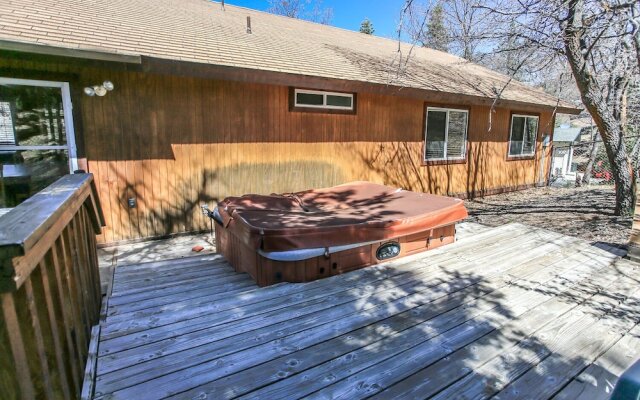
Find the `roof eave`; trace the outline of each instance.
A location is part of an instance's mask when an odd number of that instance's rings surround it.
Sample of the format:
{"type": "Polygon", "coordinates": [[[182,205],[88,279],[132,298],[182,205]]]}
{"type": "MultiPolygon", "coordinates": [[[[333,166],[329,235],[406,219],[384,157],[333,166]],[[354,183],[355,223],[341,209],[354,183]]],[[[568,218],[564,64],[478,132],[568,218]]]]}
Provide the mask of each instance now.
{"type": "Polygon", "coordinates": [[[4,40],[0,40],[0,50],[60,57],[77,58],[91,60],[115,62],[133,64],[142,64],[141,55],[110,52],[99,50],[94,50],[78,49],[42,44],[27,43],[23,42],[4,40]]]}

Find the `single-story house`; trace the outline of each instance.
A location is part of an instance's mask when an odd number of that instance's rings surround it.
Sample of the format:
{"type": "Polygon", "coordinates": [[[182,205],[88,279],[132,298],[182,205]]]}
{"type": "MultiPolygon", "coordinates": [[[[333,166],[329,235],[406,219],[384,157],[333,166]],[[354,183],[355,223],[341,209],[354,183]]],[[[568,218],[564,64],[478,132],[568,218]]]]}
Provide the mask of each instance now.
{"type": "Polygon", "coordinates": [[[551,174],[556,177],[561,177],[566,180],[575,181],[576,167],[573,162],[574,150],[573,145],[580,141],[582,128],[576,127],[562,126],[554,130],[554,149],[551,174]]]}
{"type": "Polygon", "coordinates": [[[107,225],[100,240],[110,242],[208,229],[209,223],[199,208],[230,195],[295,191],[364,179],[423,192],[468,197],[519,189],[546,182],[550,166],[548,142],[552,137],[555,113],[576,113],[580,110],[536,89],[452,55],[392,40],[206,0],[174,0],[48,1],[14,0],[0,3],[0,159],[4,172],[0,207],[11,207],[68,171],[83,169],[94,174],[107,225]]]}

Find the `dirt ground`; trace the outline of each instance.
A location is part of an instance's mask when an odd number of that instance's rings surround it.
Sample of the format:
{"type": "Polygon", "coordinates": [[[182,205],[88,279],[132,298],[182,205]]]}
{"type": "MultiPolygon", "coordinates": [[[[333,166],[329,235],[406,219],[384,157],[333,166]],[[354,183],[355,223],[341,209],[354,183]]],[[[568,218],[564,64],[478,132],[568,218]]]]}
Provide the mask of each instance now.
{"type": "Polygon", "coordinates": [[[632,221],[631,217],[618,217],[614,215],[615,197],[613,187],[601,187],[565,188],[542,187],[465,201],[470,215],[469,221],[476,222],[491,226],[496,226],[511,222],[516,222],[548,229],[594,242],[603,242],[620,247],[625,246],[628,240],[632,221]]]}

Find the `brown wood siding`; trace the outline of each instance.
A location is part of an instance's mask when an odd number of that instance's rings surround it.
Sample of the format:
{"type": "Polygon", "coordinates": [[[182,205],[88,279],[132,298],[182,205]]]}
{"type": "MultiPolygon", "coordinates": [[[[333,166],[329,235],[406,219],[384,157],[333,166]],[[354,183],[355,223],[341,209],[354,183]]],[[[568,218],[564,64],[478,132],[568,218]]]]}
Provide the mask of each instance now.
{"type": "MultiPolygon", "coordinates": [[[[541,112],[536,157],[532,160],[507,161],[506,155],[511,109],[497,108],[489,122],[489,106],[471,106],[468,137],[469,153],[465,164],[422,165],[423,124],[425,100],[359,92],[356,115],[294,112],[289,111],[289,87],[149,74],[6,59],[0,61],[0,76],[33,77],[43,70],[51,73],[73,73],[74,105],[80,104],[79,141],[87,145],[78,151],[86,157],[89,171],[94,173],[107,222],[101,241],[105,242],[207,229],[210,223],[200,212],[200,203],[212,204],[229,195],[282,192],[334,185],[355,180],[365,180],[436,194],[462,195],[535,184],[540,174],[541,140],[544,134],[552,134],[553,123],[550,111],[541,112]],[[106,79],[112,80],[117,88],[102,98],[80,95],[82,86],[100,83],[106,79]],[[136,198],[138,207],[131,209],[127,206],[128,198],[136,198]]],[[[549,155],[544,155],[548,169],[549,155]]]]}

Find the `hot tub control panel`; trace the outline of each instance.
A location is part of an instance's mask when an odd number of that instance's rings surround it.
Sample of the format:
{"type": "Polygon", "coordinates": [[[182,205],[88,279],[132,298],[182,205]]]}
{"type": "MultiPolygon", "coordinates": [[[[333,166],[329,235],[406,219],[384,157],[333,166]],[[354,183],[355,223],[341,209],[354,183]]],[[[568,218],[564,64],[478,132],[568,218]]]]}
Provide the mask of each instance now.
{"type": "Polygon", "coordinates": [[[401,248],[400,243],[394,241],[392,242],[388,242],[380,245],[376,251],[376,258],[379,260],[385,260],[393,258],[399,255],[401,248]]]}

